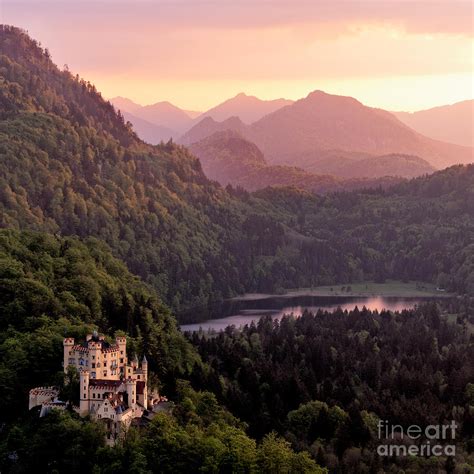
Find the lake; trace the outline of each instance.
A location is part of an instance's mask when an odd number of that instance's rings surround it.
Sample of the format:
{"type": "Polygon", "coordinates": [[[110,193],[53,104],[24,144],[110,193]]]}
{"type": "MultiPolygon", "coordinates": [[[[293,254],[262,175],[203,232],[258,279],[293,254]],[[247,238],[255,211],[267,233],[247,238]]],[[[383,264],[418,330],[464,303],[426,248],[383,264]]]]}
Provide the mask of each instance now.
{"type": "MultiPolygon", "coordinates": [[[[320,309],[331,311],[339,307],[345,310],[351,310],[357,307],[380,311],[384,309],[392,311],[400,311],[404,309],[410,309],[424,302],[434,299],[433,297],[381,297],[373,296],[369,297],[321,296],[274,296],[262,295],[258,297],[243,297],[225,301],[212,309],[194,313],[194,321],[181,325],[181,331],[197,331],[201,328],[205,331],[210,329],[220,331],[231,325],[240,327],[255,321],[265,315],[270,315],[275,319],[279,319],[286,314],[292,314],[296,317],[301,316],[305,309],[314,312],[320,309]]],[[[184,317],[188,321],[192,320],[193,316],[189,314],[184,317]]]]}

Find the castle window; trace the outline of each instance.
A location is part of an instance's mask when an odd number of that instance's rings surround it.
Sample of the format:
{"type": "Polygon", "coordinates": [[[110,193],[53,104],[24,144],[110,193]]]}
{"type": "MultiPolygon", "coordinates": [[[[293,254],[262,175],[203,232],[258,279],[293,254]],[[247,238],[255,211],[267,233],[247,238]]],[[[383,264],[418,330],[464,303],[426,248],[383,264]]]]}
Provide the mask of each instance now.
{"type": "Polygon", "coordinates": [[[93,398],[95,398],[95,393],[93,393],[93,398]]]}
{"type": "Polygon", "coordinates": [[[95,368],[96,366],[96,364],[94,363],[92,363],[92,368],[95,368]]]}
{"type": "Polygon", "coordinates": [[[104,375],[106,378],[107,375],[107,371],[104,371],[104,375]]]}
{"type": "Polygon", "coordinates": [[[120,363],[123,363],[124,361],[124,359],[122,358],[120,358],[120,363]]]}
{"type": "Polygon", "coordinates": [[[139,376],[138,374],[137,379],[140,380],[140,375],[139,376]]]}

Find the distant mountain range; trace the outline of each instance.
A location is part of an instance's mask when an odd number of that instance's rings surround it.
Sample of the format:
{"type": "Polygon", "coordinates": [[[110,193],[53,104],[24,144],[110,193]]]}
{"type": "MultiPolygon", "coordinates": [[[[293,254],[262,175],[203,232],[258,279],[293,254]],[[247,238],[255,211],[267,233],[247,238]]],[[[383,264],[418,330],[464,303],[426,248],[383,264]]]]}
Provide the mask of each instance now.
{"type": "Polygon", "coordinates": [[[286,105],[291,105],[293,101],[284,99],[268,100],[261,100],[256,97],[241,93],[212,108],[205,112],[189,111],[181,109],[168,102],[160,102],[150,105],[142,106],[126,98],[116,97],[110,100],[116,109],[120,110],[126,119],[130,121],[141,138],[150,143],[157,144],[163,140],[167,140],[171,137],[176,140],[185,132],[205,118],[211,118],[216,121],[223,121],[236,116],[245,123],[250,124],[268,114],[277,110],[286,105]],[[152,125],[158,127],[154,132],[152,125]]]}
{"type": "Polygon", "coordinates": [[[409,128],[389,112],[365,106],[354,98],[332,95],[319,91],[315,91],[306,97],[265,116],[248,126],[236,117],[223,122],[216,122],[209,118],[203,119],[180,138],[181,143],[188,145],[198,141],[218,131],[232,129],[257,145],[263,153],[268,163],[273,164],[297,166],[318,173],[322,172],[317,165],[320,160],[341,155],[346,160],[363,156],[400,155],[412,155],[420,157],[436,168],[442,168],[458,163],[468,163],[473,161],[473,149],[428,138],[409,128]]]}
{"type": "Polygon", "coordinates": [[[409,112],[392,112],[396,117],[410,127],[422,134],[435,139],[451,143],[467,146],[474,146],[474,100],[466,100],[455,104],[436,107],[429,109],[411,113],[409,112]]]}
{"type": "Polygon", "coordinates": [[[233,117],[237,117],[246,124],[250,124],[275,111],[287,105],[291,105],[293,101],[284,99],[268,100],[262,100],[253,96],[249,96],[244,93],[241,93],[236,96],[218,105],[203,113],[199,118],[209,117],[216,121],[223,121],[233,117]]]}
{"type": "Polygon", "coordinates": [[[329,176],[345,179],[380,179],[387,176],[410,178],[458,163],[473,162],[473,148],[454,143],[467,143],[472,137],[472,100],[415,113],[392,112],[365,106],[354,98],[328,94],[321,91],[316,91],[295,102],[283,99],[265,101],[242,93],[203,113],[186,111],[164,101],[144,107],[120,96],[111,100],[144,141],[154,144],[172,139],[189,147],[201,160],[205,174],[223,184],[232,184],[255,190],[265,184],[281,184],[304,183],[303,188],[321,190],[321,175],[326,186],[329,176]],[[427,137],[443,138],[446,142],[427,137]]]}
{"type": "Polygon", "coordinates": [[[114,107],[121,111],[125,118],[131,122],[139,136],[146,141],[153,144],[157,144],[162,140],[172,137],[176,139],[180,135],[193,125],[193,120],[197,117],[196,112],[188,112],[181,109],[166,101],[144,106],[137,104],[129,99],[121,97],[116,97],[110,100],[114,107]],[[151,130],[150,125],[158,127],[156,136],[150,134],[151,130]]]}
{"type": "Polygon", "coordinates": [[[125,120],[132,123],[134,129],[143,141],[153,144],[159,144],[161,141],[166,142],[171,138],[176,135],[177,132],[163,126],[155,124],[138,117],[131,113],[126,111],[122,111],[122,114],[125,120]]]}

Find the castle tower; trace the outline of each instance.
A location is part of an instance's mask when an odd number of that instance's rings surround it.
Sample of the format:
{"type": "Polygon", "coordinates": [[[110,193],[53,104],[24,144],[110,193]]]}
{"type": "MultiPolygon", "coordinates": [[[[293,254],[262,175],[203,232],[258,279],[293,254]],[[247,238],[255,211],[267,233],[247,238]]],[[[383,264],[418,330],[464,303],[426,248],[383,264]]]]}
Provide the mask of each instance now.
{"type": "Polygon", "coordinates": [[[89,356],[90,378],[100,378],[100,374],[102,369],[102,353],[101,349],[102,347],[101,343],[93,339],[88,341],[89,356]]]}
{"type": "Polygon", "coordinates": [[[118,365],[120,373],[124,376],[126,375],[125,368],[127,364],[126,343],[126,337],[120,336],[116,338],[116,344],[119,348],[119,356],[118,365]]]}
{"type": "Polygon", "coordinates": [[[70,364],[69,363],[70,352],[74,345],[74,338],[65,338],[63,341],[64,356],[63,359],[63,367],[64,373],[67,373],[67,369],[70,364]]]}
{"type": "Polygon", "coordinates": [[[82,417],[89,413],[89,370],[81,370],[79,376],[80,374],[80,400],[79,413],[82,417]]]}
{"type": "Polygon", "coordinates": [[[130,377],[126,382],[126,387],[128,398],[128,406],[133,409],[135,408],[136,404],[136,380],[132,380],[130,377]]]}

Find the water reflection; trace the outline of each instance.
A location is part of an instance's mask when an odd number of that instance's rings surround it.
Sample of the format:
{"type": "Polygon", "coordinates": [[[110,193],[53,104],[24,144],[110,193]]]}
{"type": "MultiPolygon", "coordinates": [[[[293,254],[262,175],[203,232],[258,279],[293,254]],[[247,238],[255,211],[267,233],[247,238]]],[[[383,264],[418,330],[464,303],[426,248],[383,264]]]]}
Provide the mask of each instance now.
{"type": "Polygon", "coordinates": [[[205,321],[202,313],[198,317],[203,321],[180,325],[183,331],[198,331],[201,327],[205,332],[209,329],[220,331],[231,325],[240,327],[257,320],[262,316],[270,314],[273,319],[279,319],[286,314],[291,314],[296,317],[301,316],[305,309],[314,312],[320,309],[331,311],[339,307],[344,310],[352,310],[357,306],[380,311],[384,309],[392,311],[400,311],[404,309],[410,309],[432,298],[360,297],[322,297],[300,296],[291,298],[281,297],[276,297],[248,300],[234,300],[226,302],[213,310],[208,312],[205,321]],[[217,313],[222,317],[214,317],[217,313]]]}

